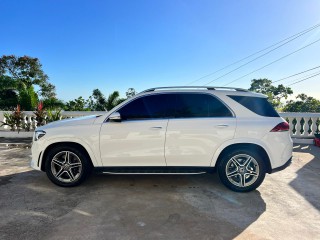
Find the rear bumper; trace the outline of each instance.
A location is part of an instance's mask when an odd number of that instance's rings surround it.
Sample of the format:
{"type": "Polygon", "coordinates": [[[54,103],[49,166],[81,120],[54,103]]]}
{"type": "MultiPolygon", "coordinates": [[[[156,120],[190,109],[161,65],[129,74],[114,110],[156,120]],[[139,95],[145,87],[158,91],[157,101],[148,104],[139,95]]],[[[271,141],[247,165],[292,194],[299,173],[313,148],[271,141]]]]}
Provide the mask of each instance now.
{"type": "Polygon", "coordinates": [[[292,161],[292,157],[290,157],[290,159],[283,165],[279,167],[272,169],[271,173],[279,172],[279,171],[283,170],[289,166],[290,164],[291,166],[292,161]]]}

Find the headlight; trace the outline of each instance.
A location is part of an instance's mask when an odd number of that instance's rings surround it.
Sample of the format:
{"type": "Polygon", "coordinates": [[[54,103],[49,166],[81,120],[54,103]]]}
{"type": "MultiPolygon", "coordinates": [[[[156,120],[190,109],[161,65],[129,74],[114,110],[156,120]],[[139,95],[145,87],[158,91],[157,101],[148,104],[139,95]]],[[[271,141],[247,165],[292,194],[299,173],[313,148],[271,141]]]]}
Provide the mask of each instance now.
{"type": "Polygon", "coordinates": [[[46,134],[46,132],[42,130],[37,130],[39,131],[35,131],[34,137],[34,141],[36,141],[42,137],[46,134]]]}

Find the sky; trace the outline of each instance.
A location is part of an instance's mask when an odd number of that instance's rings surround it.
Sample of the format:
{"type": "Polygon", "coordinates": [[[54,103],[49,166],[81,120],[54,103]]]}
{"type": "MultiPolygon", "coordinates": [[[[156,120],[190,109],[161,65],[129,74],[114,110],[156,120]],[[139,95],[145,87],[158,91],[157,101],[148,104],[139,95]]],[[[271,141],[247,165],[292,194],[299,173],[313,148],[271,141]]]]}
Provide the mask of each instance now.
{"type": "MultiPolygon", "coordinates": [[[[50,82],[56,86],[57,97],[66,101],[82,96],[87,99],[92,93],[93,89],[98,88],[106,95],[117,89],[124,97],[127,88],[134,87],[138,92],[151,87],[186,85],[190,83],[201,86],[217,78],[211,85],[222,86],[304,46],[320,39],[320,27],[272,52],[223,77],[219,77],[241,65],[244,61],[208,77],[202,77],[288,37],[320,23],[320,0],[267,0],[263,1],[249,0],[228,0],[224,1],[204,0],[119,0],[107,1],[87,0],[0,0],[0,55],[26,55],[39,58],[50,82]]],[[[234,87],[250,88],[251,79],[266,78],[274,81],[320,65],[320,41],[304,49],[228,85],[234,87]]],[[[320,75],[291,86],[295,95],[303,93],[320,99],[320,75]]],[[[320,69],[279,82],[286,86],[303,76],[320,70],[320,69]]]]}

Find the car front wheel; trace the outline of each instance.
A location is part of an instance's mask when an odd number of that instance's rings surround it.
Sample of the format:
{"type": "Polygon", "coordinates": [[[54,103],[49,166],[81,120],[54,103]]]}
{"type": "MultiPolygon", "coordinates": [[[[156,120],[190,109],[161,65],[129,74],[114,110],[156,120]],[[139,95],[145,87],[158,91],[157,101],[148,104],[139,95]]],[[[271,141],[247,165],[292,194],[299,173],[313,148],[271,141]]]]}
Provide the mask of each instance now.
{"type": "Polygon", "coordinates": [[[74,147],[68,146],[63,147],[59,146],[54,148],[50,150],[47,156],[45,165],[46,173],[48,177],[51,181],[57,185],[65,187],[70,187],[78,185],[85,180],[90,171],[91,167],[90,168],[89,160],[85,154],[81,151],[74,147]]]}
{"type": "Polygon", "coordinates": [[[265,177],[266,171],[265,163],[260,156],[256,152],[249,150],[231,150],[228,154],[224,155],[219,163],[218,168],[218,173],[221,180],[224,185],[230,189],[237,192],[247,192],[257,189],[263,181],[265,177]]]}

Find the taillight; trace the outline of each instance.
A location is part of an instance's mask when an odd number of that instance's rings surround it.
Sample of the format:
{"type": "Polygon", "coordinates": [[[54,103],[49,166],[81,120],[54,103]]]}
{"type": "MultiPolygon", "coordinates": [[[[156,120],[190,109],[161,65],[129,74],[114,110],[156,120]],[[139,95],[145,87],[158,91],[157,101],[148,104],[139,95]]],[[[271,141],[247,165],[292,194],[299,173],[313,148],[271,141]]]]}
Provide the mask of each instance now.
{"type": "Polygon", "coordinates": [[[282,122],[280,123],[274,127],[271,131],[272,132],[278,132],[289,131],[289,124],[286,122],[282,122]]]}

